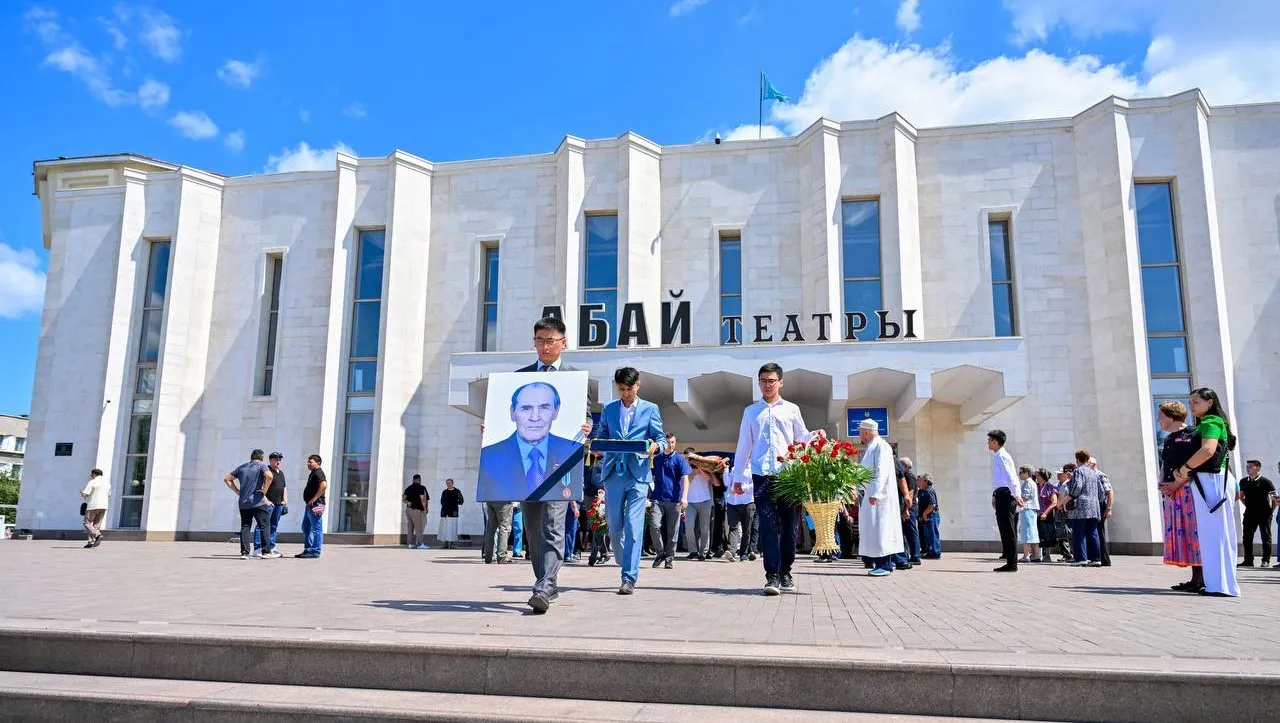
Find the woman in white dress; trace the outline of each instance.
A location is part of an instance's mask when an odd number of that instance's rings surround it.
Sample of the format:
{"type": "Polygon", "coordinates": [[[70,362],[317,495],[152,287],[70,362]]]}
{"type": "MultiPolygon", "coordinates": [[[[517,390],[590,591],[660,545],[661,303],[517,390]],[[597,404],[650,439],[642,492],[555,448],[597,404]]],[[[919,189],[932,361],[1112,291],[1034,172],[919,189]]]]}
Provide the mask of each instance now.
{"type": "Polygon", "coordinates": [[[1039,562],[1041,558],[1038,531],[1039,493],[1034,480],[1034,470],[1030,467],[1024,466],[1019,469],[1020,493],[1024,503],[1017,511],[1017,540],[1023,544],[1023,555],[1018,562],[1039,562]]]}
{"type": "Polygon", "coordinates": [[[1196,434],[1200,439],[1200,449],[1173,474],[1179,484],[1190,480],[1200,547],[1204,588],[1200,594],[1225,597],[1239,597],[1240,590],[1235,574],[1237,536],[1233,501],[1236,495],[1236,483],[1227,476],[1229,453],[1235,446],[1235,439],[1217,394],[1212,389],[1200,388],[1190,393],[1191,414],[1197,419],[1196,434]]]}

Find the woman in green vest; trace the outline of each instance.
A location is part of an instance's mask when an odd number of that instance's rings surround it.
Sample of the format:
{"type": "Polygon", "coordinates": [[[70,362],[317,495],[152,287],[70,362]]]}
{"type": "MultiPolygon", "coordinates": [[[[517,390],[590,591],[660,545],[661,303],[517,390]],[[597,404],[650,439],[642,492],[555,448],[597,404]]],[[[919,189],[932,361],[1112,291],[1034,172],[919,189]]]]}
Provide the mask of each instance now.
{"type": "Polygon", "coordinates": [[[1195,431],[1201,446],[1190,459],[1175,471],[1175,479],[1180,482],[1190,481],[1195,509],[1195,516],[1200,544],[1204,588],[1201,592],[1206,595],[1239,597],[1240,591],[1235,572],[1237,538],[1233,503],[1236,493],[1234,482],[1227,477],[1228,455],[1235,445],[1235,439],[1218,396],[1212,389],[1200,388],[1190,394],[1191,413],[1198,421],[1195,431]]]}

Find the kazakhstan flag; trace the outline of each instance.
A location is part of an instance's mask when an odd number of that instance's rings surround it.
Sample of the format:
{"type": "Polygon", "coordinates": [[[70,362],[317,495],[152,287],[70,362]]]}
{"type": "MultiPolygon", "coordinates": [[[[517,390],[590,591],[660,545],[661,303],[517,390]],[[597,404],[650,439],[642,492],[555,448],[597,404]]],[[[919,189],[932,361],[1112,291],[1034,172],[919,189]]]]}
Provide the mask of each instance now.
{"type": "Polygon", "coordinates": [[[776,100],[785,103],[789,102],[789,97],[780,92],[768,81],[767,76],[764,76],[762,100],[776,100]]]}

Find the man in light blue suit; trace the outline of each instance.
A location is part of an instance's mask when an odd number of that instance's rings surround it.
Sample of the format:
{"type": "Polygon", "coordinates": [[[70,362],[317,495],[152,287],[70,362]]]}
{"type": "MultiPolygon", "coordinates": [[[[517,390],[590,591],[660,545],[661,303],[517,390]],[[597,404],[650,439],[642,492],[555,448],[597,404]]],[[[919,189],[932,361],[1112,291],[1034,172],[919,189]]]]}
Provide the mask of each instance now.
{"type": "Polygon", "coordinates": [[[614,380],[619,397],[603,409],[599,438],[647,442],[647,454],[629,453],[605,453],[598,468],[606,494],[605,502],[607,523],[612,537],[613,552],[621,568],[622,583],[618,591],[620,595],[632,595],[637,580],[643,542],[645,506],[649,490],[651,457],[658,452],[665,435],[658,405],[638,398],[639,372],[629,366],[615,371],[614,380]]]}

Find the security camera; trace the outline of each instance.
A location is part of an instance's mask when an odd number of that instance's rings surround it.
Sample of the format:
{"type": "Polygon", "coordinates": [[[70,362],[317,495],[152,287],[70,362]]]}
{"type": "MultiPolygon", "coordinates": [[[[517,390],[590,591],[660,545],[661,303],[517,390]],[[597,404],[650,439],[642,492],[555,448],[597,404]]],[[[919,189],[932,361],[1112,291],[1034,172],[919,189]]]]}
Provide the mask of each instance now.
{"type": "Polygon", "coordinates": [[[714,139],[714,143],[718,145],[719,144],[721,143],[721,137],[719,133],[716,133],[714,139]]]}

